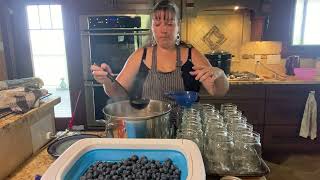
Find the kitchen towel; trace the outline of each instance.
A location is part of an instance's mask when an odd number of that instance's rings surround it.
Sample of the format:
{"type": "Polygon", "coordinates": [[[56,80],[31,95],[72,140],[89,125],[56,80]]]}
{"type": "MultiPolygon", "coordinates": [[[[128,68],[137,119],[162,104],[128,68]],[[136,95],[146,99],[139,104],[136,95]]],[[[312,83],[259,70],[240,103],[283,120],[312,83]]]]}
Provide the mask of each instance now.
{"type": "Polygon", "coordinates": [[[17,88],[4,90],[0,91],[0,109],[5,109],[9,108],[14,112],[18,113],[22,113],[26,112],[32,108],[34,107],[38,107],[39,105],[39,98],[49,93],[48,92],[48,91],[44,89],[32,89],[23,87],[19,87],[17,88]]]}
{"type": "Polygon", "coordinates": [[[299,136],[306,138],[310,136],[310,137],[313,141],[317,136],[317,103],[315,97],[315,91],[310,91],[305,107],[305,108],[302,121],[301,124],[299,136]]]}

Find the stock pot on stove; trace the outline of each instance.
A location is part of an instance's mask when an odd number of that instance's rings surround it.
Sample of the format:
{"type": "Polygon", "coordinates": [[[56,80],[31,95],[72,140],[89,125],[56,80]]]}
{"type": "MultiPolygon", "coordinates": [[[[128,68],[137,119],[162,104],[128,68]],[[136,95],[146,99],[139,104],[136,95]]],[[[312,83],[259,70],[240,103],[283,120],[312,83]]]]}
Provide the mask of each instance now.
{"type": "Polygon", "coordinates": [[[216,51],[209,53],[205,54],[206,57],[209,61],[212,66],[217,67],[221,69],[225,72],[226,75],[229,75],[230,73],[231,62],[233,55],[228,52],[224,51],[216,51]]]}
{"type": "Polygon", "coordinates": [[[173,137],[174,127],[169,118],[171,108],[171,104],[163,101],[155,100],[150,100],[150,103],[143,109],[136,109],[131,106],[129,100],[125,100],[108,104],[103,108],[103,112],[105,116],[105,120],[103,120],[106,125],[106,130],[107,136],[111,137],[126,138],[169,138],[173,137]]]}

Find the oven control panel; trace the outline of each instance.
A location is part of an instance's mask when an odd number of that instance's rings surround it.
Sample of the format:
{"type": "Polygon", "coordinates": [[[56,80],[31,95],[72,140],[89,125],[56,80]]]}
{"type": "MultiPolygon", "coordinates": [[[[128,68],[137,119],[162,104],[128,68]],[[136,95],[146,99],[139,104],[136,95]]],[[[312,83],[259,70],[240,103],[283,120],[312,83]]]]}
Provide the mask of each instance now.
{"type": "Polygon", "coordinates": [[[137,16],[93,16],[95,17],[90,17],[88,18],[89,24],[89,29],[106,28],[140,28],[141,26],[141,17],[137,16]]]}

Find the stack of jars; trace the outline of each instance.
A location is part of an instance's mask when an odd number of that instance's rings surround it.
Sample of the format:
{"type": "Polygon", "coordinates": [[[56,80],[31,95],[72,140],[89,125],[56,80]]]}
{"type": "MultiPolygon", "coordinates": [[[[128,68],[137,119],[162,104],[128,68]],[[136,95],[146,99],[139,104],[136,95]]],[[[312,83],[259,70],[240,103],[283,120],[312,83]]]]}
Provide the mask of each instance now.
{"type": "Polygon", "coordinates": [[[253,125],[249,124],[246,118],[242,115],[241,111],[237,110],[237,106],[229,103],[230,104],[222,104],[220,110],[223,115],[225,124],[226,124],[227,131],[232,138],[233,143],[233,147],[231,155],[232,167],[232,171],[236,173],[241,173],[245,174],[252,173],[259,171],[261,160],[260,162],[261,152],[260,135],[256,132],[253,131],[253,125]]]}
{"type": "Polygon", "coordinates": [[[182,112],[181,123],[178,125],[177,136],[178,139],[187,139],[192,141],[196,143],[198,146],[201,152],[203,152],[203,137],[202,124],[199,110],[198,110],[194,108],[185,108],[181,110],[182,112]]]}
{"type": "Polygon", "coordinates": [[[190,108],[182,108],[180,122],[178,126],[177,138],[182,139],[189,139],[196,143],[203,155],[203,157],[206,167],[207,173],[222,174],[232,173],[237,174],[250,174],[259,171],[260,167],[261,146],[260,141],[260,135],[253,131],[253,126],[247,122],[247,118],[243,116],[241,111],[238,110],[236,105],[230,103],[221,105],[220,111],[216,109],[213,105],[207,104],[201,104],[199,103],[194,105],[190,108]]]}
{"type": "Polygon", "coordinates": [[[223,116],[219,112],[219,111],[214,108],[210,109],[206,108],[202,112],[204,135],[204,153],[203,155],[207,171],[217,173],[230,172],[232,169],[232,165],[231,156],[234,145],[232,137],[229,133],[227,129],[226,123],[224,121],[223,116]]]}

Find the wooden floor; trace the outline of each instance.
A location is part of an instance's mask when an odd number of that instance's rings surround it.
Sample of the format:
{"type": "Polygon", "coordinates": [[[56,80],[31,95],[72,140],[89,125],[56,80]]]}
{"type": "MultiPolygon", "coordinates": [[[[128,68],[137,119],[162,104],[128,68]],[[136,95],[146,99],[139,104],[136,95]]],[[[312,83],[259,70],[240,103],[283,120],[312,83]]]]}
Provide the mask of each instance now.
{"type": "Polygon", "coordinates": [[[271,171],[269,175],[267,176],[267,180],[320,180],[320,152],[318,153],[306,153],[302,154],[280,155],[271,155],[265,158],[266,161],[271,171]]]}

